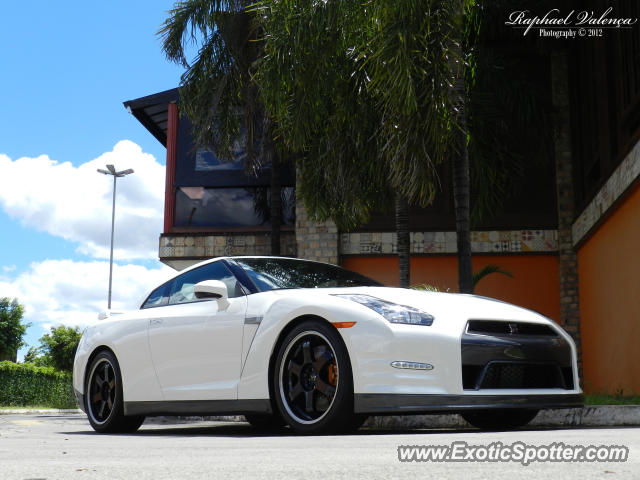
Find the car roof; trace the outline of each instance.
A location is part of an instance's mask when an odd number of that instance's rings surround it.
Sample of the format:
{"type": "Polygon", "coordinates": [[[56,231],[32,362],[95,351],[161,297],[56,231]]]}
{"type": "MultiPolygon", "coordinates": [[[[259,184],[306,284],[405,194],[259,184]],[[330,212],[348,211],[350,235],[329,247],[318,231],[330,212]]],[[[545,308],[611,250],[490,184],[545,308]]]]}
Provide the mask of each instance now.
{"type": "Polygon", "coordinates": [[[318,261],[298,258],[281,256],[255,255],[235,255],[233,256],[223,256],[211,258],[197,263],[191,266],[179,271],[172,275],[163,282],[161,283],[163,284],[171,280],[184,273],[205,265],[218,261],[223,260],[248,259],[267,259],[290,260],[309,263],[316,263],[324,265],[329,265],[338,268],[342,268],[340,266],[318,261]]]}
{"type": "Polygon", "coordinates": [[[232,256],[224,256],[216,257],[204,260],[182,270],[176,272],[168,277],[148,291],[139,303],[138,309],[144,304],[151,294],[154,291],[161,286],[166,284],[181,275],[185,273],[205,265],[224,260],[249,259],[266,259],[291,260],[299,262],[320,264],[342,269],[342,267],[330,263],[292,257],[260,255],[236,255],[232,256]]]}

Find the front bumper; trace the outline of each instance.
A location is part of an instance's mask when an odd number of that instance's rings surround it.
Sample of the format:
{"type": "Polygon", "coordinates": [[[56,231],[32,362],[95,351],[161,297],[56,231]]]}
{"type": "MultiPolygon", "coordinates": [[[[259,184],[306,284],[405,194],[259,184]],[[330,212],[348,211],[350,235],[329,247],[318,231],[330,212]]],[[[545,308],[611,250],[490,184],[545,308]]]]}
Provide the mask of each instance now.
{"type": "Polygon", "coordinates": [[[583,394],[524,394],[474,395],[438,395],[384,394],[354,394],[354,413],[364,413],[374,415],[391,415],[441,413],[480,409],[499,409],[512,408],[537,410],[544,409],[581,408],[584,404],[583,394]]]}
{"type": "Polygon", "coordinates": [[[79,408],[84,412],[86,413],[85,405],[84,400],[84,395],[77,390],[78,389],[74,388],[74,391],[78,408],[79,408]]]}

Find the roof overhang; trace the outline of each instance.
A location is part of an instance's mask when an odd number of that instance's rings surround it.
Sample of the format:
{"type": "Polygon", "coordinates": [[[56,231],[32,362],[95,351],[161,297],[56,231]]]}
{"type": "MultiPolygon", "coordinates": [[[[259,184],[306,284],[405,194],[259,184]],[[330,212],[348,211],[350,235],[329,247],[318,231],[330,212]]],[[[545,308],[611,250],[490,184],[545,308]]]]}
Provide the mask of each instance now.
{"type": "Polygon", "coordinates": [[[177,103],[179,99],[179,92],[178,88],[168,90],[136,99],[123,102],[123,104],[128,111],[133,114],[140,123],[166,148],[167,140],[168,106],[171,103],[177,103]]]}

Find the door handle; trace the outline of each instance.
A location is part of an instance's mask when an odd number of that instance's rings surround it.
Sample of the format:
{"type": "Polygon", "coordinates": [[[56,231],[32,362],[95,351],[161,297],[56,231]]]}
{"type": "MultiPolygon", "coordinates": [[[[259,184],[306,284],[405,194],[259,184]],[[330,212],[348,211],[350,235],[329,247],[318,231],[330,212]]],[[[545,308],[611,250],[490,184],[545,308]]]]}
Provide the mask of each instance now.
{"type": "Polygon", "coordinates": [[[149,321],[149,325],[152,326],[158,326],[162,325],[163,321],[164,320],[159,318],[157,319],[150,319],[149,321]]]}

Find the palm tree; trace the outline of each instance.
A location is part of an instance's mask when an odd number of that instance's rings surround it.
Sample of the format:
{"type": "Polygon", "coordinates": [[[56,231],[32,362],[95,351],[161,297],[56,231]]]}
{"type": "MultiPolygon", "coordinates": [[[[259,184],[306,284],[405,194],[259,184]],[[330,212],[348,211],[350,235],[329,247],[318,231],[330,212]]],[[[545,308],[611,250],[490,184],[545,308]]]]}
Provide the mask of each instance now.
{"type": "Polygon", "coordinates": [[[389,203],[390,191],[396,191],[398,239],[402,286],[409,286],[409,244],[407,206],[411,204],[426,206],[435,197],[438,182],[436,166],[447,158],[449,147],[448,140],[456,119],[452,115],[452,40],[456,35],[458,10],[445,0],[370,1],[364,8],[360,2],[305,2],[263,0],[257,9],[266,34],[265,53],[259,65],[257,76],[268,108],[278,120],[279,134],[289,149],[303,152],[301,193],[309,212],[319,219],[331,218],[340,226],[354,226],[367,220],[372,211],[389,203]]]}
{"type": "MultiPolygon", "coordinates": [[[[487,111],[478,100],[483,95],[469,78],[477,75],[471,48],[476,40],[479,14],[472,1],[423,0],[369,1],[364,9],[360,1],[310,2],[265,0],[247,10],[248,1],[191,0],[177,4],[161,32],[168,57],[189,67],[183,80],[183,109],[195,122],[198,141],[224,152],[243,128],[247,131],[247,151],[253,152],[256,132],[263,131],[261,151],[276,174],[279,157],[273,141],[296,154],[301,175],[297,190],[310,214],[320,221],[331,217],[343,231],[367,221],[372,212],[391,208],[395,194],[401,286],[409,283],[408,205],[428,205],[438,191],[437,164],[452,161],[458,247],[459,290],[472,292],[470,237],[470,198],[472,185],[489,187],[475,190],[474,214],[489,211],[502,197],[503,187],[517,162],[499,147],[505,136],[492,133],[504,130],[502,114],[498,112],[499,121],[487,121],[487,111]],[[184,53],[184,45],[199,35],[204,39],[197,59],[190,67],[184,53]],[[236,115],[240,104],[245,115],[236,115]]],[[[277,250],[279,199],[275,185],[271,190],[273,252],[277,250]]],[[[277,174],[271,178],[277,187],[277,174]]]]}
{"type": "Polygon", "coordinates": [[[280,255],[281,191],[277,146],[274,140],[272,122],[263,105],[258,87],[252,78],[256,62],[262,55],[261,33],[256,27],[254,15],[245,8],[252,2],[244,0],[186,0],[175,4],[167,19],[158,33],[163,43],[163,50],[168,59],[184,66],[186,70],[181,79],[180,104],[182,113],[188,116],[194,127],[193,132],[196,145],[213,148],[221,159],[232,158],[232,148],[238,138],[244,137],[247,156],[244,167],[248,173],[257,175],[264,166],[271,166],[270,205],[271,237],[271,254],[280,255]],[[198,47],[198,52],[192,63],[185,52],[191,46],[198,47]]]}
{"type": "Polygon", "coordinates": [[[410,285],[410,235],[409,206],[407,200],[402,195],[398,194],[395,201],[395,214],[397,241],[397,248],[399,268],[399,285],[407,289],[410,285]]]}
{"type": "MultiPolygon", "coordinates": [[[[470,225],[470,175],[469,154],[467,146],[467,128],[466,105],[467,90],[465,80],[465,65],[463,61],[465,57],[463,50],[464,38],[463,29],[459,29],[460,35],[457,41],[452,41],[452,47],[455,53],[454,60],[458,60],[455,72],[455,85],[453,91],[453,103],[456,128],[453,133],[454,137],[454,147],[452,151],[454,204],[455,211],[458,264],[458,287],[460,293],[473,293],[474,287],[471,256],[470,225]]],[[[459,11],[461,22],[465,20],[465,0],[461,0],[459,4],[459,11]]]]}

